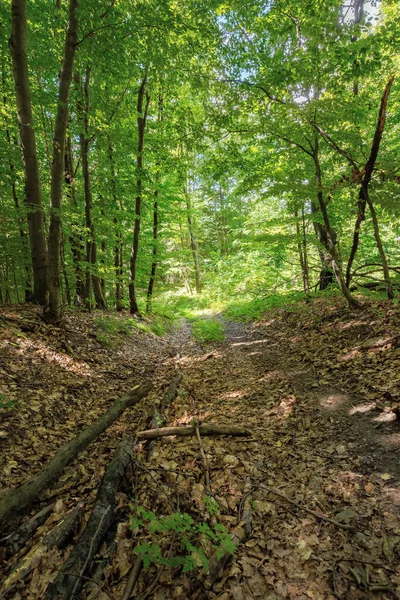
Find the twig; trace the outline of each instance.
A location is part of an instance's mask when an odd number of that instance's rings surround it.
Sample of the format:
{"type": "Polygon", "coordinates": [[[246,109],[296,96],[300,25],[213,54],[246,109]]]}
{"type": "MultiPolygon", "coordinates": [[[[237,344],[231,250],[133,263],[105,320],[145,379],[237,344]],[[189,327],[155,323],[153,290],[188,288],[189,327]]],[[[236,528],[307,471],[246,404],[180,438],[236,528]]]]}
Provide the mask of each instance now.
{"type": "Polygon", "coordinates": [[[124,593],[121,600],[129,600],[130,597],[134,589],[142,569],[143,563],[142,559],[138,556],[130,572],[127,584],[125,588],[124,593]]]}
{"type": "Polygon", "coordinates": [[[314,516],[319,519],[334,525],[339,528],[347,530],[355,530],[354,526],[344,524],[323,515],[313,510],[290,499],[283,493],[275,489],[269,487],[263,484],[256,486],[257,487],[263,489],[280,497],[290,504],[314,516]]]}
{"type": "Polygon", "coordinates": [[[201,456],[202,457],[205,474],[205,484],[207,495],[211,497],[210,479],[209,464],[202,444],[198,421],[195,425],[196,436],[199,443],[199,447],[201,456]]]}

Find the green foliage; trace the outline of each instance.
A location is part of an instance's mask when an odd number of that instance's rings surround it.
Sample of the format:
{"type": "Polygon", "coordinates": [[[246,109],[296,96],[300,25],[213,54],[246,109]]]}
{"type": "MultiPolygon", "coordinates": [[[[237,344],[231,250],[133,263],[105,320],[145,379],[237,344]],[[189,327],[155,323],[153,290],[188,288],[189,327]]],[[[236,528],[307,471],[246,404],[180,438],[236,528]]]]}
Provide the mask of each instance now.
{"type": "Polygon", "coordinates": [[[215,319],[209,318],[211,319],[198,319],[194,321],[191,325],[191,332],[194,339],[201,343],[205,343],[223,341],[225,338],[223,327],[221,323],[215,319]]]}
{"type": "Polygon", "coordinates": [[[111,349],[123,343],[124,339],[131,334],[135,329],[151,335],[163,336],[170,329],[170,323],[168,319],[161,315],[153,314],[145,319],[127,318],[119,318],[111,316],[102,316],[95,319],[95,334],[97,341],[105,347],[111,349]]]}
{"type": "MultiPolygon", "coordinates": [[[[134,552],[141,557],[145,568],[152,564],[161,565],[172,567],[181,566],[184,573],[190,571],[200,566],[208,571],[208,560],[201,545],[201,537],[206,538],[216,552],[218,559],[226,553],[233,554],[235,547],[225,527],[219,524],[212,526],[205,522],[197,523],[188,513],[175,513],[160,517],[138,505],[135,509],[135,515],[131,517],[130,525],[132,530],[138,529],[147,536],[151,536],[155,540],[150,542],[145,540],[136,546],[134,552]],[[166,556],[163,552],[159,540],[169,535],[173,538],[173,551],[166,556]],[[159,539],[156,534],[161,534],[159,539]]],[[[205,504],[212,506],[208,499],[205,504]]],[[[215,506],[212,507],[215,515],[215,506]]]]}
{"type": "Polygon", "coordinates": [[[11,409],[17,407],[18,403],[18,401],[16,400],[7,398],[4,394],[0,393],[0,409],[11,409]]]}

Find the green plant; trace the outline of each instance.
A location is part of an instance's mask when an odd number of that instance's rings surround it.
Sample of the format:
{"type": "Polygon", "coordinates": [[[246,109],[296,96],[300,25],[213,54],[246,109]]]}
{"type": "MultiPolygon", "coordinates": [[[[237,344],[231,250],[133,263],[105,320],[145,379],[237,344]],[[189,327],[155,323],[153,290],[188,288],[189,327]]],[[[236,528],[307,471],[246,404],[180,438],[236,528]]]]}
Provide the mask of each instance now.
{"type": "Polygon", "coordinates": [[[190,571],[200,566],[207,571],[209,567],[209,563],[204,551],[200,542],[202,536],[210,542],[218,558],[222,557],[226,552],[232,554],[236,549],[224,525],[217,524],[212,527],[206,522],[196,523],[188,513],[175,513],[160,517],[140,506],[134,508],[136,515],[132,516],[130,525],[132,530],[141,529],[144,534],[154,536],[154,541],[143,540],[133,551],[143,560],[144,569],[151,564],[162,565],[172,567],[181,566],[184,573],[190,571]],[[157,539],[157,534],[161,534],[163,540],[170,534],[171,539],[170,550],[167,555],[163,555],[162,549],[157,539]]]}
{"type": "Polygon", "coordinates": [[[0,409],[5,408],[14,408],[18,405],[18,401],[16,400],[7,398],[4,394],[0,394],[0,409]]]}
{"type": "Polygon", "coordinates": [[[197,341],[202,342],[206,342],[223,341],[225,337],[224,334],[223,327],[220,322],[215,319],[196,319],[192,324],[191,329],[192,335],[197,341]]]}

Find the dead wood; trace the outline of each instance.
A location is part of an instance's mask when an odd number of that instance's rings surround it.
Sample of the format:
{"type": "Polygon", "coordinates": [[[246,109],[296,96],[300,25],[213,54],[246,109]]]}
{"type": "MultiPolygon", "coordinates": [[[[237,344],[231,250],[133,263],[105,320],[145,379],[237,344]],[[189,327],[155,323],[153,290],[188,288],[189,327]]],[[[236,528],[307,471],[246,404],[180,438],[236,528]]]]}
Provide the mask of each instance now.
{"type": "Polygon", "coordinates": [[[32,536],[39,526],[45,522],[53,510],[54,502],[39,511],[39,512],[34,515],[27,521],[22,524],[17,530],[13,532],[1,541],[5,545],[6,559],[10,558],[19,552],[24,547],[26,543],[32,536]]]}
{"type": "Polygon", "coordinates": [[[124,593],[121,600],[129,600],[134,589],[141,572],[143,565],[143,560],[138,556],[130,572],[127,584],[125,588],[124,593]]]}
{"type": "Polygon", "coordinates": [[[0,526],[4,524],[8,518],[31,503],[51,481],[57,478],[68,464],[119,417],[127,408],[139,402],[149,392],[151,385],[147,383],[140,386],[136,386],[133,390],[116,401],[105,414],[83,430],[76,438],[64,445],[42,471],[34,478],[19,487],[12,490],[0,501],[0,526]]]}
{"type": "MultiPolygon", "coordinates": [[[[191,426],[179,427],[169,427],[157,429],[153,429],[137,432],[137,439],[151,439],[168,436],[180,436],[180,437],[196,435],[196,428],[192,424],[191,426]]],[[[221,435],[236,436],[250,436],[253,434],[248,430],[233,426],[214,426],[202,424],[199,428],[200,434],[203,436],[217,436],[221,435]]]]}
{"type": "Polygon", "coordinates": [[[65,515],[63,519],[59,521],[52,531],[37,543],[32,546],[24,557],[16,564],[8,578],[4,581],[0,598],[1,599],[7,595],[24,579],[29,575],[34,568],[36,568],[42,559],[48,552],[57,548],[62,548],[75,532],[83,511],[84,504],[80,502],[75,508],[65,515]]]}
{"type": "MultiPolygon", "coordinates": [[[[250,478],[247,477],[242,501],[239,510],[238,524],[230,534],[230,538],[236,547],[244,541],[250,535],[252,528],[251,490],[252,491],[250,478]]],[[[225,552],[219,559],[216,551],[210,558],[209,563],[208,586],[212,585],[221,577],[225,567],[232,555],[231,553],[225,552]]]]}
{"type": "Polygon", "coordinates": [[[61,571],[53,583],[49,586],[46,596],[49,600],[68,599],[79,593],[84,581],[85,574],[88,570],[101,542],[115,518],[114,511],[117,499],[117,494],[123,475],[132,455],[133,439],[126,436],[120,443],[116,450],[113,458],[107,467],[100,486],[92,512],[86,527],[63,566],[61,571]]]}
{"type": "MultiPolygon", "coordinates": [[[[178,390],[180,384],[182,379],[182,373],[177,373],[171,380],[165,393],[160,403],[159,410],[156,410],[153,416],[151,424],[151,429],[158,429],[164,421],[164,412],[167,407],[173,402],[177,394],[178,390]]],[[[154,451],[155,445],[155,439],[148,444],[146,457],[147,461],[151,460],[154,451]]]]}

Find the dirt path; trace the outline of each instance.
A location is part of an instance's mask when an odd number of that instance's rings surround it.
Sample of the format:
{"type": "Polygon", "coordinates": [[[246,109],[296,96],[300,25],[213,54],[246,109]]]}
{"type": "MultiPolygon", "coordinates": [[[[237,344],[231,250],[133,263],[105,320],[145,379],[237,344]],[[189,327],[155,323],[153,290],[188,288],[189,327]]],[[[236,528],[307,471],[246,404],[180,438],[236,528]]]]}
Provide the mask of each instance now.
{"type": "MultiPolygon", "coordinates": [[[[218,518],[230,531],[235,526],[248,477],[254,489],[252,495],[253,529],[251,537],[237,549],[221,580],[210,587],[205,577],[194,575],[174,578],[169,571],[160,577],[158,591],[153,598],[212,598],[242,600],[249,598],[277,599],[398,598],[400,579],[394,568],[400,552],[400,504],[398,451],[399,427],[387,405],[378,409],[372,396],[380,385],[379,400],[393,393],[398,383],[399,350],[393,342],[392,317],[387,315],[366,332],[362,320],[372,323],[369,309],[356,318],[340,306],[332,306],[331,315],[325,306],[319,308],[325,315],[280,313],[255,327],[225,322],[226,341],[212,348],[203,348],[189,341],[174,360],[183,372],[185,394],[175,403],[168,416],[169,425],[189,424],[194,418],[210,424],[233,424],[246,426],[253,431],[253,440],[231,438],[202,440],[210,465],[212,494],[222,509],[218,518]],[[319,520],[258,487],[261,483],[274,488],[299,504],[353,527],[355,531],[347,531],[319,520]],[[352,351],[361,359],[349,366],[343,359],[352,351]],[[391,342],[382,344],[372,338],[381,330],[391,342]],[[376,375],[370,384],[364,378],[372,368],[376,375]],[[368,350],[356,350],[367,341],[368,350]]],[[[179,475],[162,480],[179,494],[180,510],[198,513],[198,518],[204,520],[204,470],[197,440],[166,439],[158,444],[156,463],[159,469],[174,469],[190,474],[195,481],[179,475]]],[[[140,502],[161,513],[166,510],[156,486],[153,493],[143,492],[140,502]]],[[[154,574],[149,572],[142,584],[150,583],[154,574]]]]}
{"type": "MultiPolygon", "coordinates": [[[[138,543],[144,543],[150,564],[140,577],[135,592],[136,598],[173,599],[269,600],[400,599],[400,467],[398,463],[400,428],[394,410],[400,399],[399,313],[389,304],[368,304],[355,316],[338,301],[329,300],[290,310],[278,310],[256,325],[224,322],[225,342],[203,347],[192,340],[188,322],[162,340],[139,335],[130,337],[114,350],[103,350],[93,335],[93,319],[72,324],[63,339],[52,340],[49,330],[21,335],[18,323],[2,345],[10,363],[2,365],[8,379],[7,388],[16,399],[31,391],[32,403],[25,403],[2,424],[7,451],[3,469],[8,485],[14,485],[37,471],[46,455],[107,407],[108,401],[142,379],[152,378],[156,387],[142,407],[130,411],[67,470],[60,487],[47,493],[61,501],[61,514],[83,499],[89,511],[105,466],[120,436],[146,426],[154,405],[176,369],[182,372],[183,380],[178,397],[165,415],[167,425],[188,425],[194,420],[212,424],[240,425],[252,430],[252,438],[201,438],[209,468],[211,499],[206,484],[204,463],[197,438],[165,438],[157,443],[150,463],[143,462],[141,446],[119,503],[124,518],[118,526],[112,563],[104,569],[100,584],[82,598],[121,599],[138,543]],[[217,523],[237,533],[245,502],[252,515],[252,534],[239,545],[214,582],[200,566],[199,544],[207,557],[226,539],[215,527],[217,523]],[[275,490],[303,507],[353,528],[346,529],[327,522],[297,507],[262,486],[275,490]],[[193,521],[186,531],[182,523],[167,526],[163,519],[175,513],[188,514],[193,521]],[[135,505],[155,516],[139,517],[133,532],[130,528],[127,513],[133,514],[135,505]],[[164,560],[185,561],[185,569],[161,564],[164,560]],[[62,349],[62,344],[72,347],[73,357],[62,349]]],[[[69,549],[42,560],[14,598],[37,600],[64,560],[69,549]]],[[[50,524],[37,533],[44,536],[50,524]]]]}

